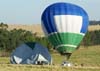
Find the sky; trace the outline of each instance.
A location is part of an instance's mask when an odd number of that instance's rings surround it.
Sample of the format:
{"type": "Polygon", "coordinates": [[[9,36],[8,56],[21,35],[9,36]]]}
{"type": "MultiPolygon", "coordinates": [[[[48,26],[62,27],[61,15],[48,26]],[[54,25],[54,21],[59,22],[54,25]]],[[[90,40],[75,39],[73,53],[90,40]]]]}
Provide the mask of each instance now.
{"type": "Polygon", "coordinates": [[[84,9],[85,9],[89,16],[89,19],[92,20],[98,20],[96,21],[100,20],[100,0],[0,0],[0,22],[2,22],[8,24],[41,24],[41,15],[45,8],[51,4],[58,2],[63,2],[72,3],[80,6],[84,9]]]}

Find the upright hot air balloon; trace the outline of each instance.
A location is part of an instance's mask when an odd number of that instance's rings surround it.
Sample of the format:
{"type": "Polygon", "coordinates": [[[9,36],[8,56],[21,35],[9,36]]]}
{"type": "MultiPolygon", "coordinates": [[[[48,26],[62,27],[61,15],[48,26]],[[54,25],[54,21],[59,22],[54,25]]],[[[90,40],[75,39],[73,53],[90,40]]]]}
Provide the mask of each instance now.
{"type": "Polygon", "coordinates": [[[43,13],[41,18],[42,22],[42,25],[44,32],[48,38],[49,40],[60,53],[72,53],[78,46],[82,40],[87,31],[89,20],[88,16],[84,9],[76,5],[68,3],[64,3],[63,2],[59,3],[56,3],[49,6],[45,9],[43,13]]]}

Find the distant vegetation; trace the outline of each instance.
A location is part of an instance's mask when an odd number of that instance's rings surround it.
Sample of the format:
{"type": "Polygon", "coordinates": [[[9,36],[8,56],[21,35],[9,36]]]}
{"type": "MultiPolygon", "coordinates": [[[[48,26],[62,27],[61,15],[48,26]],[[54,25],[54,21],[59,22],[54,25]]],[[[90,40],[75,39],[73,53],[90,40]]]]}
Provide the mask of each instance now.
{"type": "Polygon", "coordinates": [[[44,45],[45,46],[47,46],[49,48],[51,45],[46,38],[37,36],[37,33],[31,33],[30,31],[22,30],[24,29],[19,29],[7,30],[8,26],[7,24],[1,23],[0,24],[0,50],[8,51],[8,52],[13,50],[21,44],[27,42],[35,42],[33,41],[38,42],[44,45]]]}
{"type": "Polygon", "coordinates": [[[89,25],[100,25],[100,21],[94,21],[96,20],[88,22],[91,24],[89,25]]]}
{"type": "Polygon", "coordinates": [[[10,31],[7,30],[8,26],[9,25],[5,24],[1,23],[0,26],[0,49],[3,50],[7,51],[11,51],[15,48],[20,44],[26,42],[30,42],[36,40],[33,38],[33,34],[29,31],[27,31],[20,29],[18,30],[14,29],[10,31]]]}
{"type": "Polygon", "coordinates": [[[87,32],[87,33],[82,42],[82,45],[87,46],[96,45],[100,45],[100,30],[94,30],[96,31],[91,31],[87,32]]]}
{"type": "MultiPolygon", "coordinates": [[[[32,33],[29,31],[28,31],[21,29],[14,29],[9,31],[8,29],[7,31],[8,25],[7,24],[1,23],[0,24],[0,50],[11,51],[21,44],[27,42],[32,42],[33,41],[38,42],[42,44],[47,47],[49,48],[47,49],[51,49],[51,47],[53,47],[47,39],[48,38],[42,37],[37,36],[37,33],[32,33]]],[[[100,45],[100,30],[94,30],[96,31],[91,31],[87,32],[87,33],[84,39],[81,44],[82,45],[87,46],[96,45],[100,45]]]]}

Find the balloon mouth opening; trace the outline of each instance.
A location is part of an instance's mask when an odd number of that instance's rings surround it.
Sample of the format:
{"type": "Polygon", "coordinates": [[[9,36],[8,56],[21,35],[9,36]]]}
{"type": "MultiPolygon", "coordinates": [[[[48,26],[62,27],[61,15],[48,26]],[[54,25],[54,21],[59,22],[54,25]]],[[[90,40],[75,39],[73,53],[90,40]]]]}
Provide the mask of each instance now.
{"type": "Polygon", "coordinates": [[[76,47],[64,46],[59,46],[61,47],[57,48],[57,51],[61,53],[61,54],[65,54],[74,52],[76,49],[76,47]]]}

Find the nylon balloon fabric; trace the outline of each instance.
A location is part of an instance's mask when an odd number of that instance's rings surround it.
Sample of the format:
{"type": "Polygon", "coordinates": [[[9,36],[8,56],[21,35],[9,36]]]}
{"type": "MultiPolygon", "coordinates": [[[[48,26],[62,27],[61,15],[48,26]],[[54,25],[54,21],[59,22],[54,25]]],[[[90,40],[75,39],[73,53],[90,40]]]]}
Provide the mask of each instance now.
{"type": "Polygon", "coordinates": [[[43,30],[45,34],[48,38],[48,39],[60,53],[72,53],[78,46],[82,40],[87,31],[89,23],[89,19],[88,15],[84,9],[79,6],[78,6],[74,4],[69,3],[65,3],[61,2],[62,3],[56,3],[49,6],[45,9],[42,15],[42,18],[41,16],[43,30]]]}

